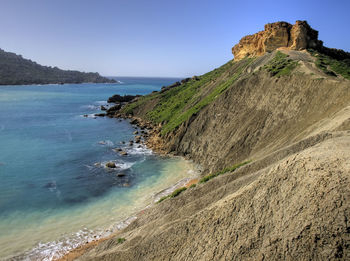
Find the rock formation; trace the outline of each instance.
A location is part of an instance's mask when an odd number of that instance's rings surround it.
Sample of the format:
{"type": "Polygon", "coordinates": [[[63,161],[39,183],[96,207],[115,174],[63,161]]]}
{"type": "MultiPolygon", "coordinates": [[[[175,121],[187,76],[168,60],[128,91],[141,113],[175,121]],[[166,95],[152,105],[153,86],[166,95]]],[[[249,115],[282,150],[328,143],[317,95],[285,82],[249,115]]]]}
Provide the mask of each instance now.
{"type": "Polygon", "coordinates": [[[301,50],[311,48],[320,49],[323,45],[322,41],[318,40],[318,31],[312,29],[306,21],[296,21],[297,22],[293,25],[286,22],[279,22],[266,24],[264,30],[252,35],[249,35],[242,38],[239,43],[232,48],[232,52],[236,60],[240,60],[247,56],[250,57],[261,56],[267,52],[271,52],[276,49],[282,47],[292,50],[301,50]]]}

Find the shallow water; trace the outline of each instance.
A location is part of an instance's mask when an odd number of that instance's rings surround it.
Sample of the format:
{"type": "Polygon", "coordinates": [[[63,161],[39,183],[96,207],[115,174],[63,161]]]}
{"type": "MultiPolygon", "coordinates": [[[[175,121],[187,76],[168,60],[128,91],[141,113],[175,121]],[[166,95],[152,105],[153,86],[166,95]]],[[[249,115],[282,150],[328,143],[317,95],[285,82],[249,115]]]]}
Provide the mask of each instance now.
{"type": "Polygon", "coordinates": [[[129,147],[120,142],[132,139],[134,129],[127,120],[120,121],[116,119],[92,117],[106,101],[108,97],[114,94],[147,94],[178,79],[126,78],[119,78],[124,84],[92,84],[29,86],[0,86],[0,258],[21,254],[20,257],[35,260],[49,260],[84,242],[107,235],[113,230],[117,229],[117,224],[139,211],[155,199],[151,197],[157,192],[170,186],[180,180],[195,174],[191,163],[179,158],[158,157],[146,148],[129,147]],[[128,151],[129,156],[121,156],[111,149],[121,146],[128,151]],[[103,165],[108,161],[114,161],[119,168],[115,170],[107,170],[103,165]],[[124,177],[118,177],[117,173],[124,173],[124,177]],[[87,119],[84,114],[90,115],[87,119]]]}

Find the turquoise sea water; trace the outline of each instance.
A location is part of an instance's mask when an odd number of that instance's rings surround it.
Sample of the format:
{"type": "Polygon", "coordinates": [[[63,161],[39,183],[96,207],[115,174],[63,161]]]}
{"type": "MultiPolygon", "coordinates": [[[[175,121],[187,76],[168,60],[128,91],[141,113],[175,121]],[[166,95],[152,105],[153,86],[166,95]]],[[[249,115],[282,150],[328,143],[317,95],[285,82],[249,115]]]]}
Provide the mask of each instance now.
{"type": "Polygon", "coordinates": [[[0,86],[0,259],[18,255],[18,259],[39,260],[50,260],[83,243],[107,235],[121,226],[123,221],[156,199],[152,195],[189,176],[194,175],[192,164],[179,158],[168,158],[155,155],[146,148],[131,147],[121,142],[133,139],[133,128],[127,120],[120,121],[116,119],[92,117],[93,113],[100,113],[100,106],[105,104],[108,97],[114,94],[147,94],[179,79],[151,78],[117,78],[123,84],[93,84],[10,86],[0,86]],[[113,161],[120,167],[112,171],[103,167],[107,161],[113,161]],[[124,157],[113,151],[117,146],[126,149],[129,155],[124,157]],[[117,173],[125,173],[124,177],[118,177],[117,173]],[[84,114],[90,115],[87,119],[84,114]]]}

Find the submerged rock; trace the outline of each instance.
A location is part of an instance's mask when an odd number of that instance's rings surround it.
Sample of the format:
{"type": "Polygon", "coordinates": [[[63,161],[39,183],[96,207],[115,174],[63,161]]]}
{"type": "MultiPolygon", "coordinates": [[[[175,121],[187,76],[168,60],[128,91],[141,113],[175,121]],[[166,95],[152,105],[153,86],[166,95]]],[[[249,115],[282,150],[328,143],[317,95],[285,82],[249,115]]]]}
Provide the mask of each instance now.
{"type": "Polygon", "coordinates": [[[117,177],[123,177],[127,175],[124,173],[119,173],[118,172],[117,177]]]}
{"type": "Polygon", "coordinates": [[[129,154],[125,151],[121,151],[119,154],[122,156],[125,156],[129,154]]]}

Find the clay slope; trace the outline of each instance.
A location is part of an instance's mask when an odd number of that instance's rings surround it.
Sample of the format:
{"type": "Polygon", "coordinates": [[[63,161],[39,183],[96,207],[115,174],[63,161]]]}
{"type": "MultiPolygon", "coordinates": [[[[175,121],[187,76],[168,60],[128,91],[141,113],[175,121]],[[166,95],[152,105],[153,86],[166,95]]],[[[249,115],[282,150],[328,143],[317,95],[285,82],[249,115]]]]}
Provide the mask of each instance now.
{"type": "MultiPolygon", "coordinates": [[[[329,77],[314,64],[314,58],[308,52],[290,51],[282,51],[288,54],[291,59],[299,64],[289,74],[280,76],[271,76],[271,72],[264,68],[269,65],[276,55],[277,51],[252,60],[247,67],[245,60],[234,62],[225,71],[207,85],[203,85],[203,90],[208,93],[222,84],[229,81],[239,68],[244,68],[239,78],[209,104],[181,124],[173,131],[163,134],[162,138],[165,142],[163,146],[167,152],[188,157],[203,166],[205,172],[217,171],[238,162],[248,159],[256,160],[287,145],[305,138],[312,133],[316,134],[312,127],[317,123],[334,115],[350,104],[350,82],[341,76],[335,77],[329,77]]],[[[147,112],[156,112],[167,97],[162,94],[155,98],[142,104],[134,110],[134,115],[147,118],[147,112]]],[[[327,127],[332,130],[339,126],[335,125],[327,127]]],[[[196,107],[198,103],[189,106],[196,107]]]]}
{"type": "MultiPolygon", "coordinates": [[[[168,199],[146,210],[128,227],[117,236],[102,243],[85,253],[79,260],[348,260],[350,256],[350,227],[349,223],[350,199],[350,83],[339,75],[330,77],[314,64],[315,60],[308,52],[285,51],[291,60],[288,65],[298,64],[286,73],[270,71],[271,63],[276,56],[277,51],[247,62],[243,60],[226,66],[225,70],[201,85],[203,89],[197,89],[196,98],[188,101],[196,107],[224,82],[230,81],[240,67],[242,71],[238,77],[209,103],[180,124],[175,129],[160,136],[167,151],[189,157],[203,165],[206,173],[217,170],[247,159],[254,161],[232,173],[227,173],[187,190],[176,198],[168,199]],[[125,238],[126,242],[118,243],[118,238],[125,238]]],[[[166,93],[153,94],[132,108],[134,115],[145,118],[152,116],[169,98],[166,93]]],[[[180,89],[188,90],[188,85],[173,88],[172,95],[184,95],[180,89]]],[[[191,109],[187,104],[181,108],[180,119],[191,109]]],[[[168,122],[161,122],[162,127],[178,120],[170,117],[168,122]]]]}
{"type": "Polygon", "coordinates": [[[350,192],[350,132],[337,132],[329,135],[328,139],[306,149],[300,143],[291,148],[280,151],[291,155],[265,167],[265,159],[251,164],[232,174],[226,174],[207,183],[185,192],[177,198],[166,201],[148,210],[118,237],[126,237],[124,244],[118,244],[117,237],[102,243],[82,256],[79,260],[310,260],[345,260],[350,258],[350,227],[348,223],[350,192]]]}

